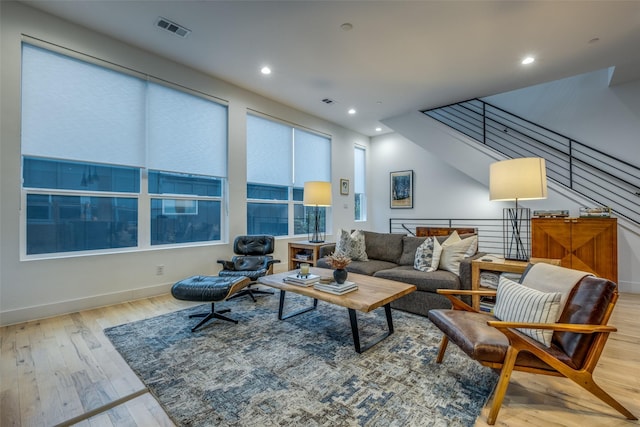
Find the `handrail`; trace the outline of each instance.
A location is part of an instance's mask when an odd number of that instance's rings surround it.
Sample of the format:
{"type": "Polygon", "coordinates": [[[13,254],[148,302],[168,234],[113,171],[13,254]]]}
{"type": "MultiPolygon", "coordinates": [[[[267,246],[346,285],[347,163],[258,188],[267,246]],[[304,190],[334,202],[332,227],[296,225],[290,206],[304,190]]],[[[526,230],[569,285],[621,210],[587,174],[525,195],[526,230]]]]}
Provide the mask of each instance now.
{"type": "Polygon", "coordinates": [[[509,157],[515,158],[532,156],[545,158],[547,165],[547,177],[591,200],[596,204],[610,207],[618,215],[640,224],[640,168],[626,160],[614,157],[598,149],[594,148],[486,102],[478,99],[472,99],[467,101],[423,111],[424,114],[447,125],[460,132],[509,157]]]}

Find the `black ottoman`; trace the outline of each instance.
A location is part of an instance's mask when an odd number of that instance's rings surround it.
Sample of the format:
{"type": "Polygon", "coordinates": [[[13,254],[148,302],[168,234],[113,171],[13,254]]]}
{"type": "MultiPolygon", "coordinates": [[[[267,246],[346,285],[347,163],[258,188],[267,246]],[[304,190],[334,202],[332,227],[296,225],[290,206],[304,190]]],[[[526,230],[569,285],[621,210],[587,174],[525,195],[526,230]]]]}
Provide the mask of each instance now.
{"type": "Polygon", "coordinates": [[[211,319],[215,318],[232,322],[237,324],[238,322],[221,314],[231,311],[229,309],[221,310],[216,313],[214,304],[227,299],[235,293],[248,285],[251,281],[246,277],[229,277],[207,276],[193,276],[175,283],[172,287],[171,292],[173,297],[180,300],[192,301],[211,302],[211,312],[208,312],[190,315],[189,318],[196,317],[205,317],[202,321],[192,328],[192,332],[211,319]]]}

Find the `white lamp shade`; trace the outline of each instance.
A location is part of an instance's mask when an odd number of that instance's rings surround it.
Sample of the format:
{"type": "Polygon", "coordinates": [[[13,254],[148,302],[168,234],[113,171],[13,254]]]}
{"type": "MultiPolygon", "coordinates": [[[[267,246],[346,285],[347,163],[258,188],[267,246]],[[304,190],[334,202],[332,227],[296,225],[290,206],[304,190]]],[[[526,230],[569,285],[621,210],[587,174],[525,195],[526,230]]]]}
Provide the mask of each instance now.
{"type": "Polygon", "coordinates": [[[310,206],[331,206],[332,202],[332,196],[331,183],[322,181],[309,181],[304,183],[304,192],[303,205],[310,206]]]}
{"type": "Polygon", "coordinates": [[[494,163],[490,165],[490,200],[494,201],[509,200],[524,200],[543,199],[547,197],[547,191],[546,168],[545,160],[541,158],[517,158],[494,163]]]}

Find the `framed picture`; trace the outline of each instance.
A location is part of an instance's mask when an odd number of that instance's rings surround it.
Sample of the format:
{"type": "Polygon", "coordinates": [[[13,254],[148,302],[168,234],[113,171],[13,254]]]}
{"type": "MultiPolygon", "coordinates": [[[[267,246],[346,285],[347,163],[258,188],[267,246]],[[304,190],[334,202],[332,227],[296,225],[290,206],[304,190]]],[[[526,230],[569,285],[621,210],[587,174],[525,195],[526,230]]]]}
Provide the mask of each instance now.
{"type": "Polygon", "coordinates": [[[349,193],[349,180],[347,179],[340,179],[340,194],[343,195],[348,195],[349,193]]]}
{"type": "Polygon", "coordinates": [[[390,208],[413,208],[413,170],[408,170],[404,171],[390,172],[390,208]]]}

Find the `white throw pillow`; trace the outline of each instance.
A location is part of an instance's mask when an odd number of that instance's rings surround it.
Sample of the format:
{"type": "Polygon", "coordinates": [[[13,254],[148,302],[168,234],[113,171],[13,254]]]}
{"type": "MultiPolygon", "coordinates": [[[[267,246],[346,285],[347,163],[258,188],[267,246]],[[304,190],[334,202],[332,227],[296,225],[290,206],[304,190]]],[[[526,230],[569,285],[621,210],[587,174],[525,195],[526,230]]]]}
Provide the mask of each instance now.
{"type": "Polygon", "coordinates": [[[365,237],[362,230],[356,230],[351,234],[346,230],[340,230],[338,239],[336,243],[335,250],[335,254],[349,257],[353,261],[368,261],[365,244],[365,237]]]}
{"type": "MultiPolygon", "coordinates": [[[[442,244],[442,251],[439,262],[439,269],[447,270],[459,276],[460,261],[465,257],[467,252],[474,242],[474,238],[461,239],[455,230],[442,244]]],[[[477,245],[477,238],[475,242],[477,245]]]]}
{"type": "Polygon", "coordinates": [[[478,247],[478,237],[476,236],[472,236],[462,240],[471,240],[471,244],[467,250],[465,254],[465,257],[469,257],[474,255],[477,253],[478,247]]]}
{"type": "MultiPolygon", "coordinates": [[[[496,303],[494,307],[494,316],[501,320],[511,322],[548,323],[555,323],[560,309],[561,293],[557,292],[547,293],[536,290],[503,277],[501,277],[498,286],[496,297],[496,303]]],[[[553,331],[549,330],[518,328],[518,330],[548,347],[551,345],[553,331]]]]}
{"type": "Polygon", "coordinates": [[[414,264],[414,269],[426,272],[431,272],[437,270],[442,250],[442,248],[436,237],[427,237],[423,243],[416,249],[414,264]]]}

